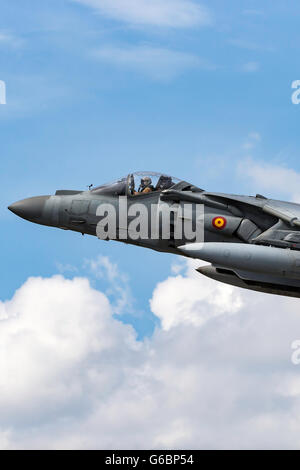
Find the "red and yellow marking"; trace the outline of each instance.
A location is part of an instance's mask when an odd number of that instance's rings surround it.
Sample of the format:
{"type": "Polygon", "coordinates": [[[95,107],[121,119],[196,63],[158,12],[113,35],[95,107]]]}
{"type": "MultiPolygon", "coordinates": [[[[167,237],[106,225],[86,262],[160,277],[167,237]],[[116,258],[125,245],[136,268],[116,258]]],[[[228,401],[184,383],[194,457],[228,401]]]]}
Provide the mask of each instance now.
{"type": "Polygon", "coordinates": [[[224,229],[226,226],[227,222],[226,218],[222,217],[223,216],[218,216],[213,219],[212,222],[213,227],[219,230],[224,229]]]}

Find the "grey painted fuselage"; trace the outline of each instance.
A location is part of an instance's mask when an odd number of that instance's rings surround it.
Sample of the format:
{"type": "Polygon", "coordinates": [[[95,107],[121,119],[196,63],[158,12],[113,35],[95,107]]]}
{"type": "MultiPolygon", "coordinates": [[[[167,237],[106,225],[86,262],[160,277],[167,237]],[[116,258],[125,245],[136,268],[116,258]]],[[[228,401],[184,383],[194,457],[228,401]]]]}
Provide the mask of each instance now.
{"type": "Polygon", "coordinates": [[[99,213],[99,206],[109,205],[115,208],[117,233],[116,240],[164,252],[168,252],[208,261],[211,265],[199,268],[199,272],[213,279],[247,289],[276,294],[300,297],[300,205],[293,203],[268,199],[260,195],[254,196],[240,196],[228,194],[207,192],[189,183],[163,175],[148,173],[146,177],[141,173],[133,173],[114,183],[86,191],[58,191],[52,196],[39,196],[23,200],[11,205],[9,209],[19,216],[31,222],[39,224],[96,236],[97,228],[105,216],[99,213]],[[194,228],[197,224],[198,207],[203,207],[201,222],[203,231],[203,238],[200,242],[186,237],[184,230],[179,238],[174,235],[176,217],[187,218],[184,211],[180,212],[186,204],[190,205],[194,228]],[[146,208],[149,220],[145,221],[147,235],[141,236],[137,239],[131,237],[130,226],[135,217],[131,214],[131,210],[137,203],[146,208]],[[169,208],[172,216],[169,222],[169,237],[162,236],[160,213],[169,208]],[[139,183],[151,177],[151,182],[156,181],[149,192],[145,192],[139,183]],[[154,239],[151,231],[153,216],[158,222],[158,235],[154,239]],[[120,213],[120,198],[126,201],[126,213],[123,205],[120,213]]]}

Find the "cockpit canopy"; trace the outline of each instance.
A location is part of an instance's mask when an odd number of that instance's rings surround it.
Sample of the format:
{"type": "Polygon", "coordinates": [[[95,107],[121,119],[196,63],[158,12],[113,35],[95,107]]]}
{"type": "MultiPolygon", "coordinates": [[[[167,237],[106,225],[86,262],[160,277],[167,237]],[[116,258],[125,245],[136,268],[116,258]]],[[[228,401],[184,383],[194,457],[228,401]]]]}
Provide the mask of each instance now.
{"type": "MultiPolygon", "coordinates": [[[[114,182],[97,187],[92,190],[94,194],[125,196],[131,196],[155,192],[177,187],[181,189],[181,183],[185,183],[178,179],[164,174],[152,172],[137,172],[129,174],[129,175],[114,182]]],[[[187,182],[184,186],[188,186],[187,182]]]]}

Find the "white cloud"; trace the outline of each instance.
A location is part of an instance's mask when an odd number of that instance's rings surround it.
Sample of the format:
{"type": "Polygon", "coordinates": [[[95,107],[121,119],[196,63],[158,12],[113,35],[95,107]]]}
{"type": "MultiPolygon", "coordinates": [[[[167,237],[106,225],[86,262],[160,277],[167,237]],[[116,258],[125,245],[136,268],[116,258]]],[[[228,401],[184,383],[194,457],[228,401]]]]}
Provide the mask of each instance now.
{"type": "Polygon", "coordinates": [[[63,264],[59,262],[57,262],[55,263],[57,270],[58,268],[59,273],[63,274],[67,272],[74,273],[78,272],[78,268],[70,264],[63,264]]]}
{"type": "Polygon", "coordinates": [[[10,302],[0,303],[0,446],[7,449],[18,448],[132,448],[299,448],[300,416],[300,398],[299,369],[291,364],[291,342],[300,336],[298,300],[244,291],[217,283],[192,272],[196,262],[189,261],[185,272],[165,280],[154,292],[151,303],[153,312],[162,319],[163,328],[157,328],[152,338],[137,342],[132,328],[114,319],[106,296],[92,288],[86,279],[65,280],[61,275],[50,279],[30,278],[15,294],[10,302]]]}
{"type": "Polygon", "coordinates": [[[264,14],[265,13],[261,10],[255,9],[247,9],[243,11],[244,16],[245,15],[249,15],[260,16],[264,14]]]}
{"type": "Polygon", "coordinates": [[[243,49],[254,50],[258,50],[262,48],[262,46],[254,42],[241,39],[231,39],[227,42],[232,45],[243,49]]]}
{"type": "Polygon", "coordinates": [[[259,63],[257,62],[251,61],[253,62],[248,62],[243,65],[242,67],[242,71],[248,73],[253,73],[258,71],[260,66],[259,67],[259,63]]]}
{"type": "Polygon", "coordinates": [[[281,195],[281,197],[285,197],[291,199],[292,201],[300,203],[300,174],[294,170],[279,165],[261,162],[248,159],[239,164],[239,168],[238,171],[240,175],[249,180],[250,178],[257,191],[263,191],[265,190],[274,192],[281,195]]]}
{"type": "Polygon", "coordinates": [[[179,275],[171,277],[157,285],[150,303],[152,311],[160,318],[163,330],[167,330],[181,324],[188,324],[196,326],[200,326],[218,315],[227,314],[232,314],[240,310],[242,303],[242,298],[236,290],[230,286],[218,283],[213,283],[208,279],[202,278],[200,283],[199,275],[194,268],[199,267],[202,262],[192,260],[188,262],[188,268],[187,275],[179,275]]]}
{"type": "Polygon", "coordinates": [[[130,289],[128,276],[120,272],[116,263],[112,263],[108,257],[102,256],[101,255],[95,260],[85,260],[84,266],[90,269],[91,273],[98,279],[105,280],[109,282],[109,287],[105,292],[108,297],[114,299],[112,307],[115,314],[122,314],[128,312],[133,313],[133,297],[130,289]]]}
{"type": "Polygon", "coordinates": [[[197,68],[212,69],[213,67],[203,61],[198,57],[192,54],[180,52],[162,48],[147,46],[133,46],[123,47],[105,46],[93,52],[93,57],[97,59],[112,65],[144,74],[155,80],[169,80],[189,69],[197,68]]]}
{"type": "Polygon", "coordinates": [[[57,408],[72,403],[81,392],[80,387],[71,379],[76,370],[77,364],[90,354],[98,354],[111,348],[116,338],[113,332],[118,325],[112,321],[109,302],[103,294],[91,289],[86,279],[67,280],[60,276],[50,279],[32,278],[16,293],[12,301],[0,304],[1,321],[0,390],[0,415],[2,419],[14,410],[13,415],[20,408],[20,415],[18,419],[22,419],[22,409],[25,415],[38,409],[42,400],[50,400],[57,408]],[[112,334],[104,333],[109,323],[112,334]],[[67,303],[72,297],[72,301],[68,307],[67,303]],[[23,406],[28,399],[27,407],[23,406]]]}
{"type": "Polygon", "coordinates": [[[9,46],[15,48],[21,47],[23,45],[23,41],[22,39],[17,37],[10,33],[4,31],[0,31],[0,46],[4,45],[5,46],[9,46]]]}
{"type": "Polygon", "coordinates": [[[261,140],[261,135],[257,132],[253,132],[249,133],[249,138],[255,141],[260,142],[261,140]]]}
{"type": "Polygon", "coordinates": [[[8,450],[10,443],[10,432],[6,431],[7,432],[1,432],[1,428],[0,430],[0,449],[3,450],[8,450]]]}
{"type": "MultiPolygon", "coordinates": [[[[74,89],[61,82],[57,76],[43,75],[24,75],[20,74],[5,75],[5,80],[7,87],[7,105],[1,108],[0,121],[2,120],[21,118],[30,116],[47,111],[47,112],[54,107],[61,107],[67,102],[72,101],[74,96],[74,89]]],[[[81,91],[77,89],[78,93],[77,96],[80,96],[81,91]]]]}
{"type": "Polygon", "coordinates": [[[101,14],[109,18],[125,22],[131,25],[154,26],[162,27],[185,28],[206,25],[211,23],[211,15],[208,9],[197,2],[190,0],[74,0],[78,2],[93,8],[101,14]]]}
{"type": "Polygon", "coordinates": [[[250,40],[242,38],[232,38],[228,40],[229,44],[236,47],[252,51],[258,51],[273,52],[274,50],[274,46],[270,46],[270,45],[264,42],[260,42],[260,43],[253,41],[252,39],[250,40]]]}
{"type": "Polygon", "coordinates": [[[259,133],[257,132],[252,132],[248,134],[248,136],[247,141],[243,144],[243,148],[246,150],[248,150],[252,149],[261,141],[261,137],[259,133]]]}

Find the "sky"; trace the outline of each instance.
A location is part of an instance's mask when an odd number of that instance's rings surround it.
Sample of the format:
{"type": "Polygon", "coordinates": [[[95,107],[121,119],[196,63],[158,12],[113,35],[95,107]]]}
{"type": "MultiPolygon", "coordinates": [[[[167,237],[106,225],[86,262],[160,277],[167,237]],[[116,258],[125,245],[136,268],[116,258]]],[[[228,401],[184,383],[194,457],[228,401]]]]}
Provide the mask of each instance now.
{"type": "Polygon", "coordinates": [[[295,2],[266,1],[130,0],[2,0],[0,8],[0,103],[3,81],[6,85],[5,104],[0,104],[0,224],[1,267],[0,300],[0,449],[60,448],[83,449],[204,448],[300,448],[300,367],[291,362],[293,341],[300,339],[299,300],[245,291],[204,278],[195,271],[202,261],[187,261],[175,256],[30,224],[7,211],[8,204],[30,196],[54,194],[57,189],[86,189],[89,184],[99,185],[135,171],[160,171],[188,181],[206,190],[253,195],[260,193],[269,197],[300,202],[300,106],[293,103],[293,82],[300,79],[298,48],[300,6],[295,2]]]}

